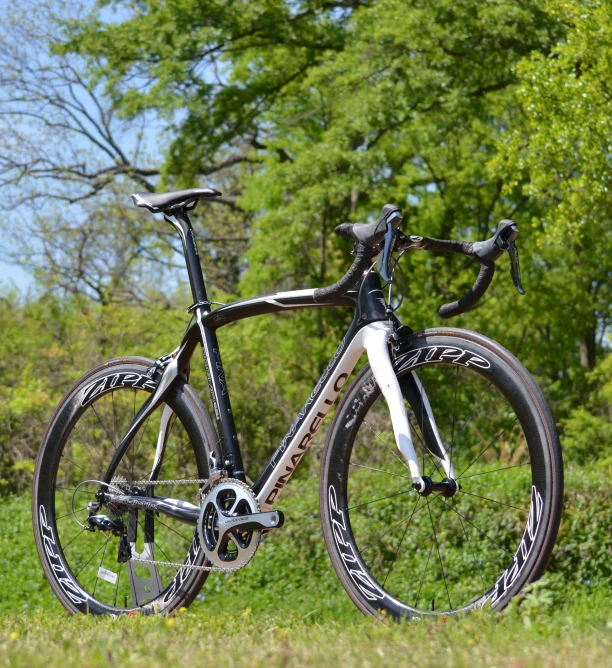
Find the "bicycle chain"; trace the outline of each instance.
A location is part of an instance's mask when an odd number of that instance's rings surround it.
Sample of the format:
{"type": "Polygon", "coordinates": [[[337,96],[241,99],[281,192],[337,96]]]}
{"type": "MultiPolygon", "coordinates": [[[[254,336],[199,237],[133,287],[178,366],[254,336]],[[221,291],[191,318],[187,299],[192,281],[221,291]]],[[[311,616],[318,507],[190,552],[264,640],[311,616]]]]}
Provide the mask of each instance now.
{"type": "MultiPolygon", "coordinates": [[[[231,568],[220,568],[216,566],[200,566],[153,560],[137,559],[132,558],[130,561],[137,564],[140,563],[158,566],[168,566],[179,570],[183,568],[207,572],[223,572],[227,573],[237,571],[246,566],[248,562],[239,567],[231,568]]],[[[180,480],[169,480],[161,481],[157,480],[125,481],[128,484],[137,486],[174,485],[201,484],[209,483],[209,479],[202,479],[188,480],[182,479],[180,480]]]]}
{"type": "Polygon", "coordinates": [[[182,564],[170,562],[166,562],[153,560],[135,559],[131,558],[130,562],[136,564],[140,563],[165,566],[173,567],[179,570],[183,568],[194,570],[210,572],[212,571],[217,572],[226,572],[224,573],[234,572],[239,570],[248,564],[248,562],[242,566],[233,568],[227,568],[223,569],[216,566],[201,566],[182,564]]]}
{"type": "Polygon", "coordinates": [[[139,486],[171,485],[203,484],[208,483],[208,479],[196,479],[192,480],[180,479],[178,480],[165,480],[161,481],[157,480],[121,481],[124,484],[139,486]]]}

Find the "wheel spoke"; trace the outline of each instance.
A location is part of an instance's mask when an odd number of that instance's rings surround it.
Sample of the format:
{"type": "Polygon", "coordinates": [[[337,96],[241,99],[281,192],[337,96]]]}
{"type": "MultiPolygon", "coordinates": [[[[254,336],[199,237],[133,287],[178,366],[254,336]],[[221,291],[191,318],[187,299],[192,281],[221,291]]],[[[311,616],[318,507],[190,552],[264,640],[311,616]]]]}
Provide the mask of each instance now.
{"type": "Polygon", "coordinates": [[[472,526],[480,533],[484,536],[492,543],[500,549],[510,556],[512,556],[511,553],[494,540],[485,532],[484,532],[464,515],[460,513],[452,506],[445,502],[443,498],[439,495],[435,493],[434,498],[439,499],[445,505],[472,526]]]}
{"type": "Polygon", "coordinates": [[[67,544],[61,546],[63,552],[65,553],[67,548],[85,531],[85,530],[84,526],[67,544]]]}
{"type": "Polygon", "coordinates": [[[449,609],[452,609],[452,604],[446,578],[446,576],[443,565],[439,544],[437,538],[437,533],[435,529],[432,516],[428,498],[426,496],[426,500],[430,519],[434,537],[434,540],[439,559],[441,569],[444,581],[446,591],[449,603],[449,609]]]}
{"type": "Polygon", "coordinates": [[[403,544],[406,535],[411,523],[413,517],[417,509],[417,507],[422,497],[417,497],[417,499],[412,512],[409,520],[406,526],[398,547],[396,552],[396,556],[393,560],[385,576],[382,586],[384,587],[393,567],[400,555],[401,548],[403,544]]]}
{"type": "MultiPolygon", "coordinates": [[[[56,522],[62,519],[73,515],[73,511],[70,511],[70,512],[63,515],[55,518],[56,522]]],[[[85,507],[78,510],[74,511],[74,514],[82,512],[88,509],[85,507]]]]}
{"type": "Polygon", "coordinates": [[[190,544],[193,542],[193,538],[189,539],[187,538],[178,531],[173,528],[165,523],[158,517],[155,521],[172,531],[180,537],[185,541],[190,544]]]}
{"type": "MultiPolygon", "coordinates": [[[[104,545],[104,550],[99,564],[98,573],[100,568],[101,567],[105,556],[108,543],[110,539],[110,534],[107,538],[106,542],[104,545]]],[[[97,585],[97,583],[99,578],[96,576],[94,584],[94,588],[92,594],[92,598],[93,596],[94,598],[97,585]]]]}
{"type": "Polygon", "coordinates": [[[479,460],[492,445],[518,420],[518,416],[515,416],[514,420],[505,427],[485,448],[462,472],[457,478],[458,479],[462,477],[471,467],[475,463],[479,460]]]}
{"type": "Polygon", "coordinates": [[[114,440],[116,444],[118,441],[118,432],[117,419],[115,410],[114,399],[114,389],[111,393],[112,412],[113,416],[113,426],[114,440]]]}
{"type": "MultiPolygon", "coordinates": [[[[419,586],[419,589],[417,593],[417,598],[414,607],[416,608],[420,599],[420,596],[425,577],[430,559],[432,554],[434,545],[433,540],[431,545],[425,565],[423,569],[419,586]]],[[[439,525],[443,512],[444,514],[444,509],[443,508],[439,516],[437,524],[439,525]]],[[[425,506],[421,506],[424,508],[425,506]]]]}
{"type": "MultiPolygon", "coordinates": [[[[156,541],[153,538],[153,543],[160,551],[164,557],[167,562],[172,562],[173,560],[169,558],[168,557],[156,541]]],[[[146,536],[146,533],[144,528],[140,521],[138,519],[137,522],[143,532],[143,536],[147,537],[146,536]]]]}
{"type": "Polygon", "coordinates": [[[117,445],[114,440],[115,439],[112,439],[101,418],[96,410],[94,403],[92,403],[91,406],[92,409],[99,421],[104,431],[116,450],[117,449],[117,445]]]}
{"type": "MultiPolygon", "coordinates": [[[[475,477],[494,473],[519,467],[529,466],[531,462],[525,462],[527,463],[509,466],[496,469],[466,476],[460,476],[460,478],[466,479],[475,477]]],[[[459,480],[459,478],[456,479],[459,480]]]]}
{"type": "Polygon", "coordinates": [[[117,597],[122,568],[124,565],[124,563],[120,563],[117,575],[117,580],[115,589],[114,596],[113,606],[116,607],[117,601],[117,597]]]}
{"type": "Polygon", "coordinates": [[[62,453],[61,458],[65,459],[85,473],[89,479],[95,479],[95,476],[93,476],[85,469],[62,453]]]}
{"type": "Polygon", "coordinates": [[[371,467],[351,462],[351,466],[362,468],[378,472],[384,473],[388,475],[398,477],[409,480],[412,482],[412,478],[408,478],[408,477],[403,475],[390,472],[384,470],[371,467]]]}
{"type": "Polygon", "coordinates": [[[423,441],[412,423],[413,422],[409,419],[410,425],[415,434],[419,438],[419,442],[420,442],[423,449],[423,459],[422,472],[424,472],[425,464],[425,454],[426,452],[434,467],[434,471],[432,471],[432,476],[435,471],[437,466],[439,465],[439,461],[436,460],[429,450],[425,445],[423,441]]]}
{"type": "Polygon", "coordinates": [[[405,490],[397,492],[393,494],[378,498],[368,502],[362,503],[352,506],[347,509],[348,511],[365,506],[384,500],[415,491],[411,489],[405,490]]]}
{"type": "MultiPolygon", "coordinates": [[[[455,385],[453,407],[452,429],[451,438],[451,444],[454,443],[454,437],[456,418],[456,408],[457,396],[458,382],[459,368],[457,365],[456,370],[455,385]]],[[[452,463],[452,448],[449,457],[450,470],[453,470],[452,463]]]]}
{"type": "MultiPolygon", "coordinates": [[[[79,440],[85,448],[89,454],[91,458],[94,463],[98,468],[99,475],[101,476],[103,469],[103,463],[100,457],[94,457],[88,446],[80,435],[74,426],[73,431],[79,440]]],[[[96,448],[96,455],[98,454],[96,448]]]]}
{"type": "Polygon", "coordinates": [[[426,506],[422,506],[418,510],[414,512],[409,516],[407,516],[400,521],[388,530],[366,546],[365,548],[357,551],[361,554],[369,549],[383,538],[385,537],[406,521],[412,518],[412,516],[424,508],[426,506]]]}
{"type": "MultiPolygon", "coordinates": [[[[468,534],[463,523],[463,521],[460,515],[458,515],[458,518],[467,541],[475,564],[476,564],[483,587],[486,587],[482,573],[480,564],[476,558],[473,547],[468,534]]],[[[452,497],[453,507],[455,504],[455,497],[452,497]]]]}
{"type": "Polygon", "coordinates": [[[400,458],[397,454],[374,430],[367,422],[368,421],[364,420],[364,424],[371,430],[374,435],[391,453],[402,465],[405,468],[409,471],[410,470],[406,463],[400,458]]]}
{"type": "Polygon", "coordinates": [[[100,546],[100,547],[90,558],[85,564],[84,566],[80,568],[78,572],[74,576],[78,578],[79,574],[84,570],[106,545],[110,537],[108,537],[106,543],[100,546]]]}
{"type": "Polygon", "coordinates": [[[132,470],[130,471],[130,475],[133,475],[134,465],[135,459],[139,449],[144,437],[151,415],[149,415],[147,419],[143,428],[141,436],[135,451],[134,450],[134,440],[132,440],[132,449],[133,453],[132,458],[132,470]]]}
{"type": "Polygon", "coordinates": [[[91,494],[91,492],[88,492],[83,490],[79,490],[75,488],[69,488],[61,486],[56,485],[53,490],[62,489],[60,490],[70,491],[83,494],[91,494]]]}
{"type": "Polygon", "coordinates": [[[466,494],[472,496],[498,504],[506,507],[515,509],[524,512],[528,513],[529,511],[527,509],[521,508],[487,497],[482,496],[469,492],[462,488],[461,493],[466,494]]]}
{"type": "MultiPolygon", "coordinates": [[[[473,408],[468,417],[462,424],[457,433],[456,437],[453,438],[447,452],[447,456],[452,463],[452,455],[454,446],[459,437],[465,428],[472,418],[476,413],[482,402],[492,385],[490,381],[480,397],[475,407],[473,408]]],[[[439,472],[440,468],[441,462],[437,462],[435,469],[435,472],[439,472]]]]}

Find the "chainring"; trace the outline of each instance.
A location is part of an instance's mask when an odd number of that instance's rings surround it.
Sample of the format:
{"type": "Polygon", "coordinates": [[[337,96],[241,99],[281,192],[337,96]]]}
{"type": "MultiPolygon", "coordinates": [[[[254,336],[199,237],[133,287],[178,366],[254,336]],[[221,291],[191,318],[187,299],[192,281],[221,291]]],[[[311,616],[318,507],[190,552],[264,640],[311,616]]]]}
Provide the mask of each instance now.
{"type": "Polygon", "coordinates": [[[197,526],[201,546],[209,561],[219,568],[226,570],[236,570],[245,566],[253,557],[258,547],[261,535],[261,531],[247,531],[229,530],[223,535],[219,536],[219,513],[229,518],[261,512],[258,502],[248,485],[236,479],[227,478],[215,484],[203,498],[197,526]]]}

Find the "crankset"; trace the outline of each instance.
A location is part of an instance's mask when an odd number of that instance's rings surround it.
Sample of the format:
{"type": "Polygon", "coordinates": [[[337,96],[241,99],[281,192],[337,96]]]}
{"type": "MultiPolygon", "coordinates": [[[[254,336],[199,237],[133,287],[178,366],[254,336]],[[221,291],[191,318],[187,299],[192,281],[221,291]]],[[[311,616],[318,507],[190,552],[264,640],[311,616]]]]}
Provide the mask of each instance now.
{"type": "Polygon", "coordinates": [[[197,527],[201,545],[208,559],[219,568],[225,569],[229,567],[233,569],[241,568],[249,562],[257,549],[262,531],[280,528],[284,522],[284,516],[280,511],[261,512],[256,497],[247,485],[236,479],[227,478],[213,486],[203,498],[197,527]]]}

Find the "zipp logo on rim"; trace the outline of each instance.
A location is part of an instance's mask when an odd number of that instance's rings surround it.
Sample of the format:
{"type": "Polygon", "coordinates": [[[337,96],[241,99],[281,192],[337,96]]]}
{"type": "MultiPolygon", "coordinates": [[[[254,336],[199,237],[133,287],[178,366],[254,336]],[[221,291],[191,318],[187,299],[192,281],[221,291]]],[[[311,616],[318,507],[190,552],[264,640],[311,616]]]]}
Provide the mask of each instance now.
{"type": "Polygon", "coordinates": [[[533,548],[540,524],[543,506],[543,499],[535,486],[532,486],[531,505],[526,528],[518,548],[510,565],[496,583],[491,593],[485,600],[490,600],[494,607],[517,579],[521,573],[533,548]]]}
{"type": "Polygon", "coordinates": [[[344,565],[353,581],[363,594],[370,601],[382,600],[386,595],[384,591],[376,584],[372,580],[362,567],[355,553],[352,545],[350,539],[344,537],[347,531],[343,512],[338,507],[337,496],[334,487],[330,485],[328,493],[330,512],[330,518],[334,540],[342,558],[344,565]]]}
{"type": "Polygon", "coordinates": [[[57,551],[57,544],[51,526],[47,523],[46,512],[42,504],[39,508],[39,522],[43,544],[48,561],[55,574],[57,581],[71,601],[76,604],[84,603],[88,598],[70,578],[63,565],[59,554],[57,551]]]}
{"type": "Polygon", "coordinates": [[[97,396],[115,388],[126,387],[132,387],[136,389],[146,389],[155,390],[158,384],[145,374],[125,372],[115,374],[106,376],[98,379],[85,387],[81,399],[81,406],[83,406],[92,400],[97,396]]]}
{"type": "Polygon", "coordinates": [[[477,354],[457,347],[447,346],[428,346],[412,351],[410,351],[398,358],[394,365],[396,372],[419,365],[426,362],[450,362],[454,364],[466,367],[475,367],[483,369],[489,369],[491,365],[489,361],[477,354]]]}

